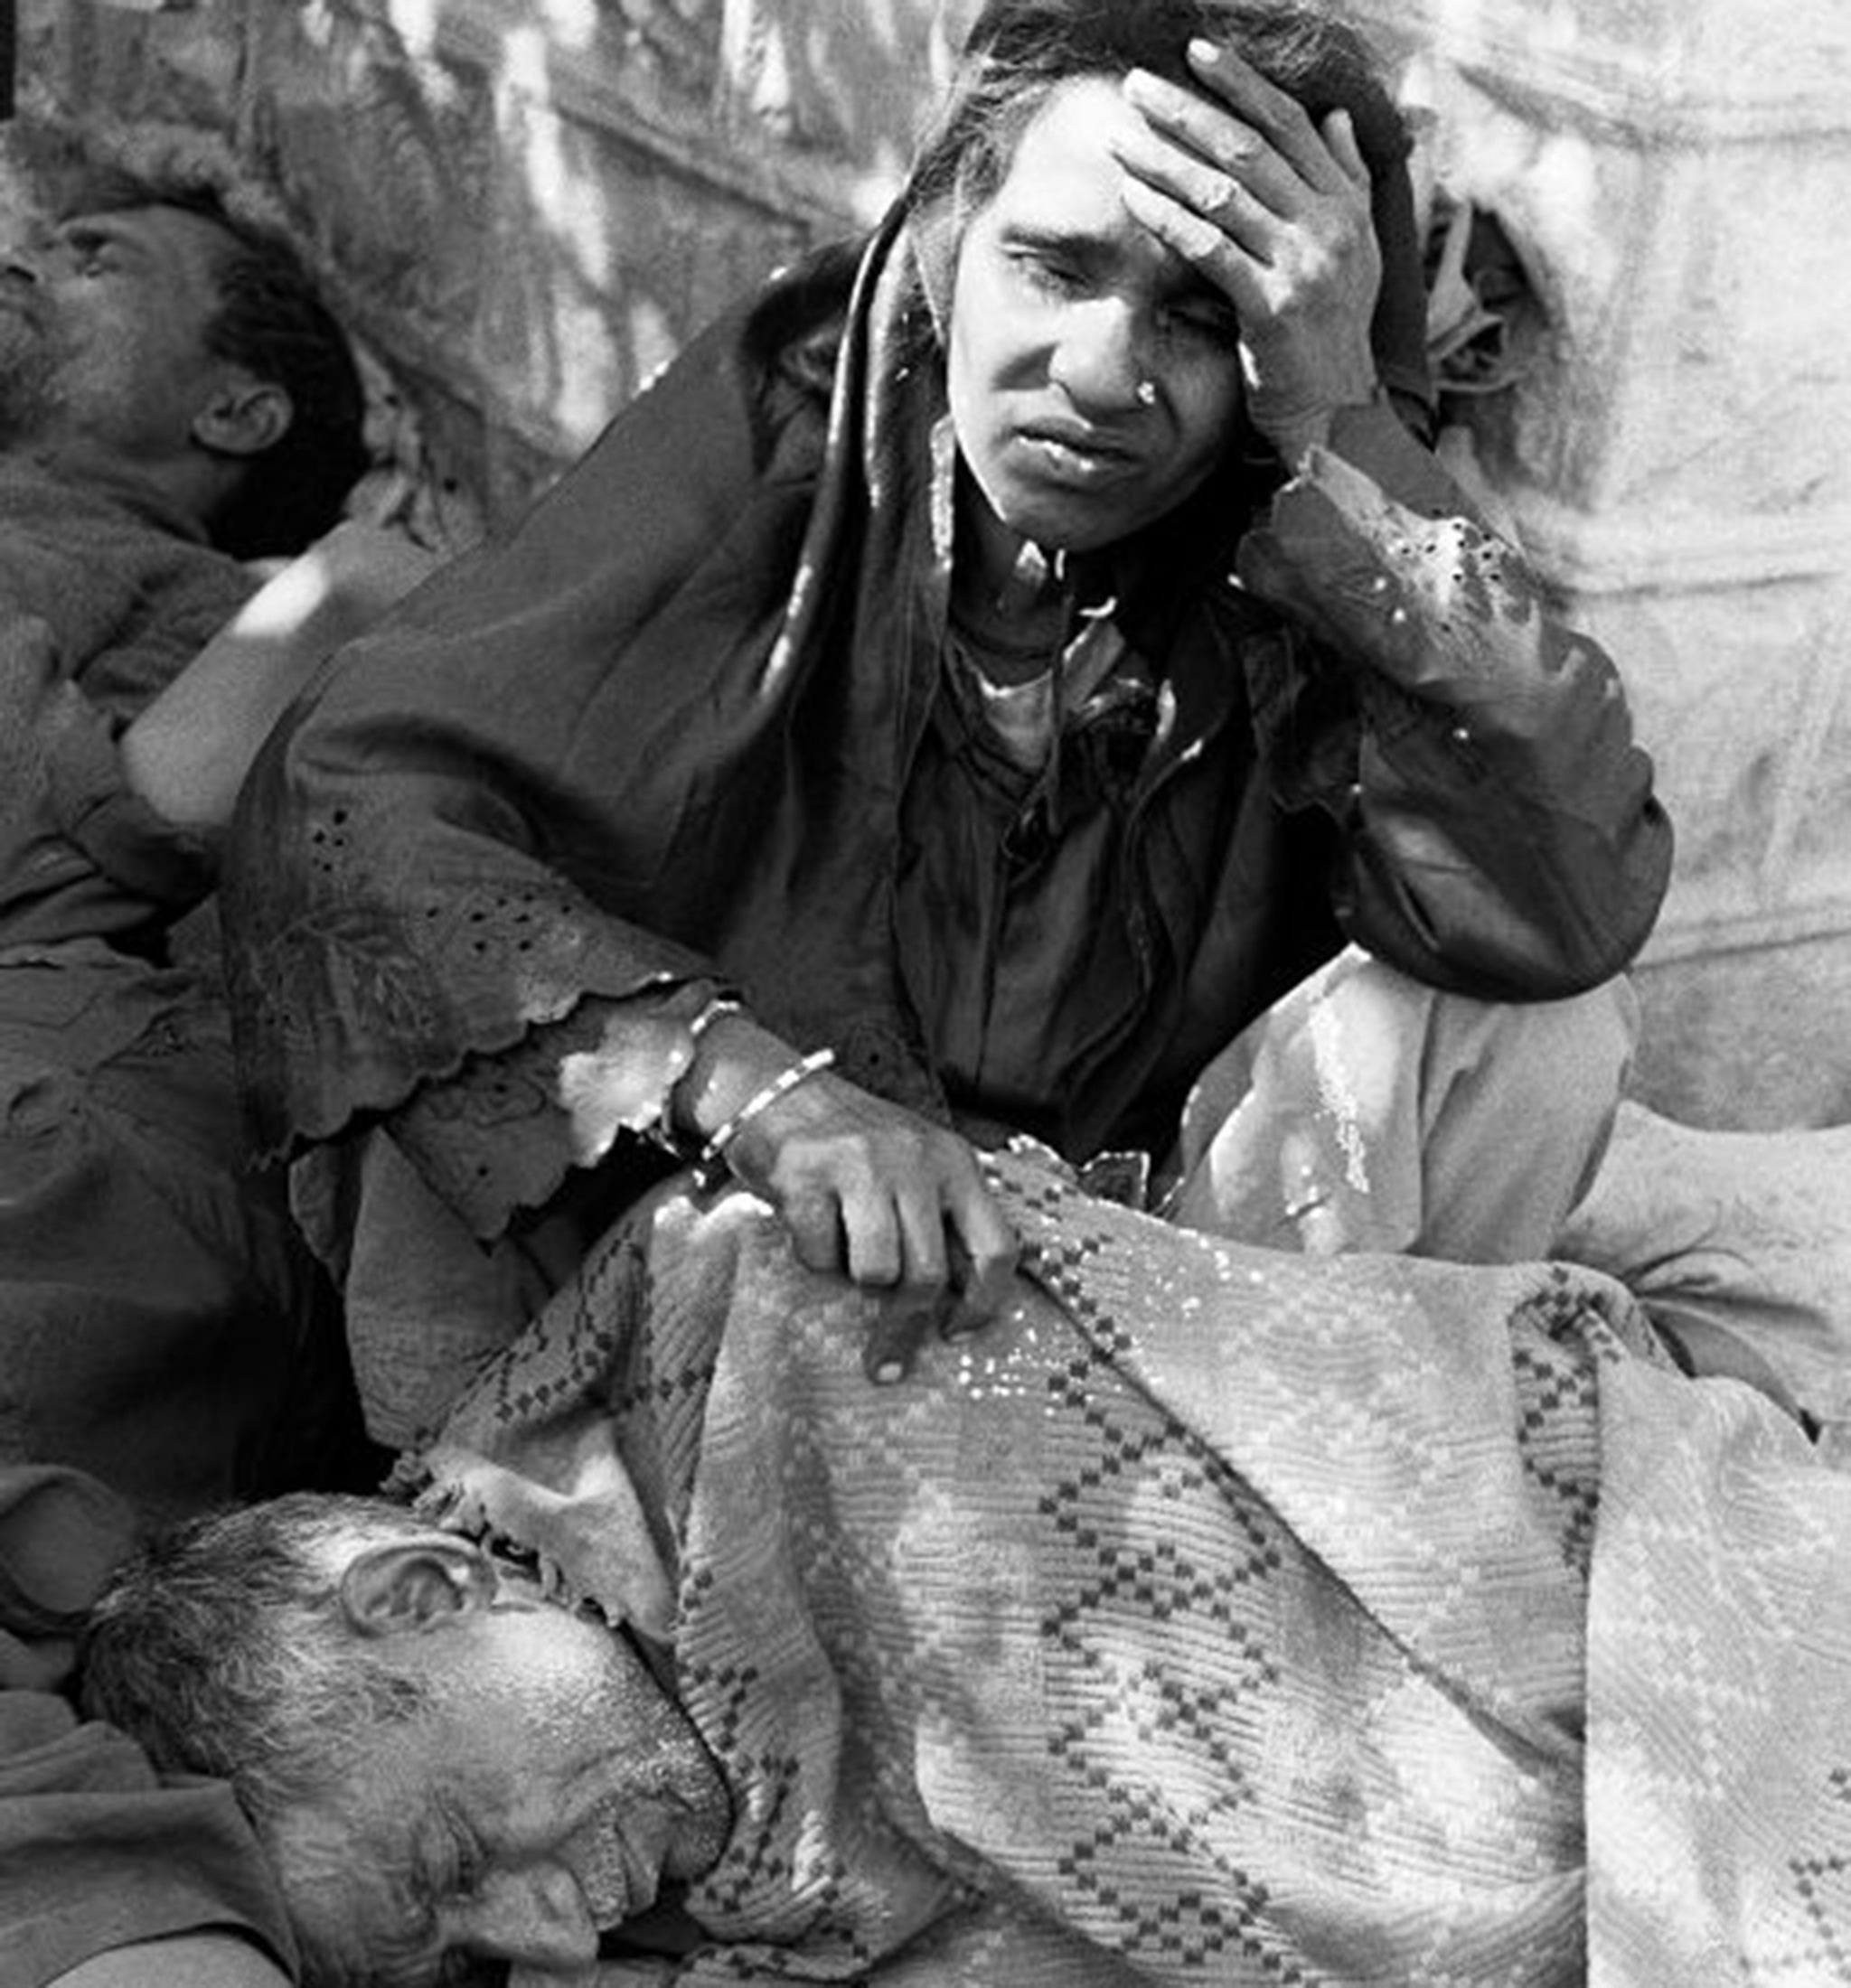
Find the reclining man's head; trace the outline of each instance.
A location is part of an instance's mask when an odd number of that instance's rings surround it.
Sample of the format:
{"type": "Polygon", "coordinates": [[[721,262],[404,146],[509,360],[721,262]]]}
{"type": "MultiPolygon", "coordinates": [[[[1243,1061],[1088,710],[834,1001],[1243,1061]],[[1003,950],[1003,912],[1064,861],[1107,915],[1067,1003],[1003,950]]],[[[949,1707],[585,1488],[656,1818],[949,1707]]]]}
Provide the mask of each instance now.
{"type": "Polygon", "coordinates": [[[348,344],[292,244],[232,214],[211,191],[111,177],[88,189],[77,212],[0,256],[0,451],[29,454],[70,478],[140,491],[160,501],[237,558],[294,554],[337,523],[343,501],[365,465],[363,389],[348,344]]]}
{"type": "Polygon", "coordinates": [[[299,1494],[194,1521],[154,1542],[120,1571],[94,1611],[80,1656],[87,1711],[124,1729],[164,1768],[219,1776],[230,1783],[279,1880],[312,1988],[365,1980],[406,1988],[474,1979],[467,1963],[518,1963],[570,1979],[595,1959],[598,1935],[651,1908],[662,1885],[697,1875],[718,1857],[730,1820],[726,1788],[687,1721],[626,1636],[545,1595],[537,1575],[379,1499],[299,1494]]]}

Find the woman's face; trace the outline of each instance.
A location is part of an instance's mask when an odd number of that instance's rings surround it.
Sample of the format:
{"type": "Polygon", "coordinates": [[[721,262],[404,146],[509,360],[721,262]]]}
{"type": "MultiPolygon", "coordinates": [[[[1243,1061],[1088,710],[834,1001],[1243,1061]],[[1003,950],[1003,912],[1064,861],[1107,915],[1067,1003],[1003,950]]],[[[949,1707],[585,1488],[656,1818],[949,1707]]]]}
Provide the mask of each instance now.
{"type": "Polygon", "coordinates": [[[1157,520],[1188,497],[1207,476],[1227,440],[1241,397],[1238,330],[1229,300],[1134,219],[1119,197],[1123,176],[1108,141],[1139,118],[1113,80],[1094,76],[1058,84],[1025,129],[997,193],[968,223],[956,260],[947,361],[950,408],[963,462],[989,507],[1010,530],[1045,547],[1082,552],[1105,546],[1157,520]]]}

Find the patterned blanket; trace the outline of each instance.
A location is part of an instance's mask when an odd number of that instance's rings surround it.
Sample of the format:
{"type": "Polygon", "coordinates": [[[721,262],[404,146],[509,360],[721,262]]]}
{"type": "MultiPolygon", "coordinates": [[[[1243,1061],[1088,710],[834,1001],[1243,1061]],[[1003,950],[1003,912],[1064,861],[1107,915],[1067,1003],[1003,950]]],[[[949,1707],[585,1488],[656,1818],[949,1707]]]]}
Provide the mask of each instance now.
{"type": "Polygon", "coordinates": [[[1736,1382],[1690,1382],[1670,1370],[1622,1287],[1560,1265],[1481,1271],[1378,1257],[1316,1263],[1217,1242],[1086,1197],[1036,1160],[1007,1158],[994,1173],[1029,1246],[1010,1312],[977,1338],[926,1345],[907,1384],[872,1388],[859,1360],[873,1300],[800,1270],[757,1203],[666,1194],[616,1229],[572,1288],[482,1375],[404,1477],[433,1513],[531,1550],[560,1584],[669,1646],[681,1697],[735,1793],[728,1850],[687,1900],[712,1944],[669,1966],[678,1983],[805,1980],[1032,1988],[1149,1982],[1672,1984],[1851,1982],[1851,1481],[1820,1467],[1795,1425],[1736,1382]]]}

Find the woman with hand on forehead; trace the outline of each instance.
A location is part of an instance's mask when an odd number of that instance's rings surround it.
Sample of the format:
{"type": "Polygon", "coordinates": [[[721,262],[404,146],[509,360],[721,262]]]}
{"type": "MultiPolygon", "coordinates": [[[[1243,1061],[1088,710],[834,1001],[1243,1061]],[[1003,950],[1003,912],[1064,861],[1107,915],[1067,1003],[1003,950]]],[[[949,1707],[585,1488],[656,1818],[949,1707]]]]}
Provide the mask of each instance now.
{"type": "MultiPolygon", "coordinates": [[[[1657,914],[1671,845],[1612,666],[1547,617],[1517,555],[1489,536],[1427,449],[1423,291],[1403,127],[1355,36],[1305,7],[1223,0],[997,0],[982,12],[905,191],[872,239],[785,271],[692,345],[509,538],[464,559],[340,661],[278,735],[247,790],[230,915],[248,1077],[273,1150],[381,1130],[419,1178],[359,1222],[453,1221],[510,1249],[597,1228],[677,1163],[747,1184],[778,1209],[804,1262],[891,1295],[866,1353],[879,1378],[907,1372],[921,1323],[981,1325],[1006,1291],[1017,1239],[983,1179],[982,1147],[1023,1133],[1189,1223],[1289,1250],[1392,1249],[1479,1259],[1542,1255],[1601,1153],[1635,1026],[1622,973],[1657,914]]],[[[391,1305],[401,1316],[427,1252],[391,1247],[391,1305]]]]}

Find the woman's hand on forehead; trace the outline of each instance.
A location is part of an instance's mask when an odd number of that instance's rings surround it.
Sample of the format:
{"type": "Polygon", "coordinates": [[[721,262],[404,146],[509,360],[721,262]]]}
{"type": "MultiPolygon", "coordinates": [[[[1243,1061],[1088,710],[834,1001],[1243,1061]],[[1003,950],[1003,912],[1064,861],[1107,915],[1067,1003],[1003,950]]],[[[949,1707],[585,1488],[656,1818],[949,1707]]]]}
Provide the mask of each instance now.
{"type": "Polygon", "coordinates": [[[1368,333],[1381,277],[1381,261],[1371,219],[1371,181],[1347,113],[1337,110],[1317,126],[1301,106],[1230,51],[1197,42],[1189,56],[1200,89],[1182,89],[1141,69],[1125,78],[1125,96],[1141,115],[1142,129],[1114,144],[1127,207],[1142,224],[1230,299],[1238,316],[1250,417],[1289,462],[1323,436],[1337,408],[1373,398],[1377,374],[1368,333]]]}

